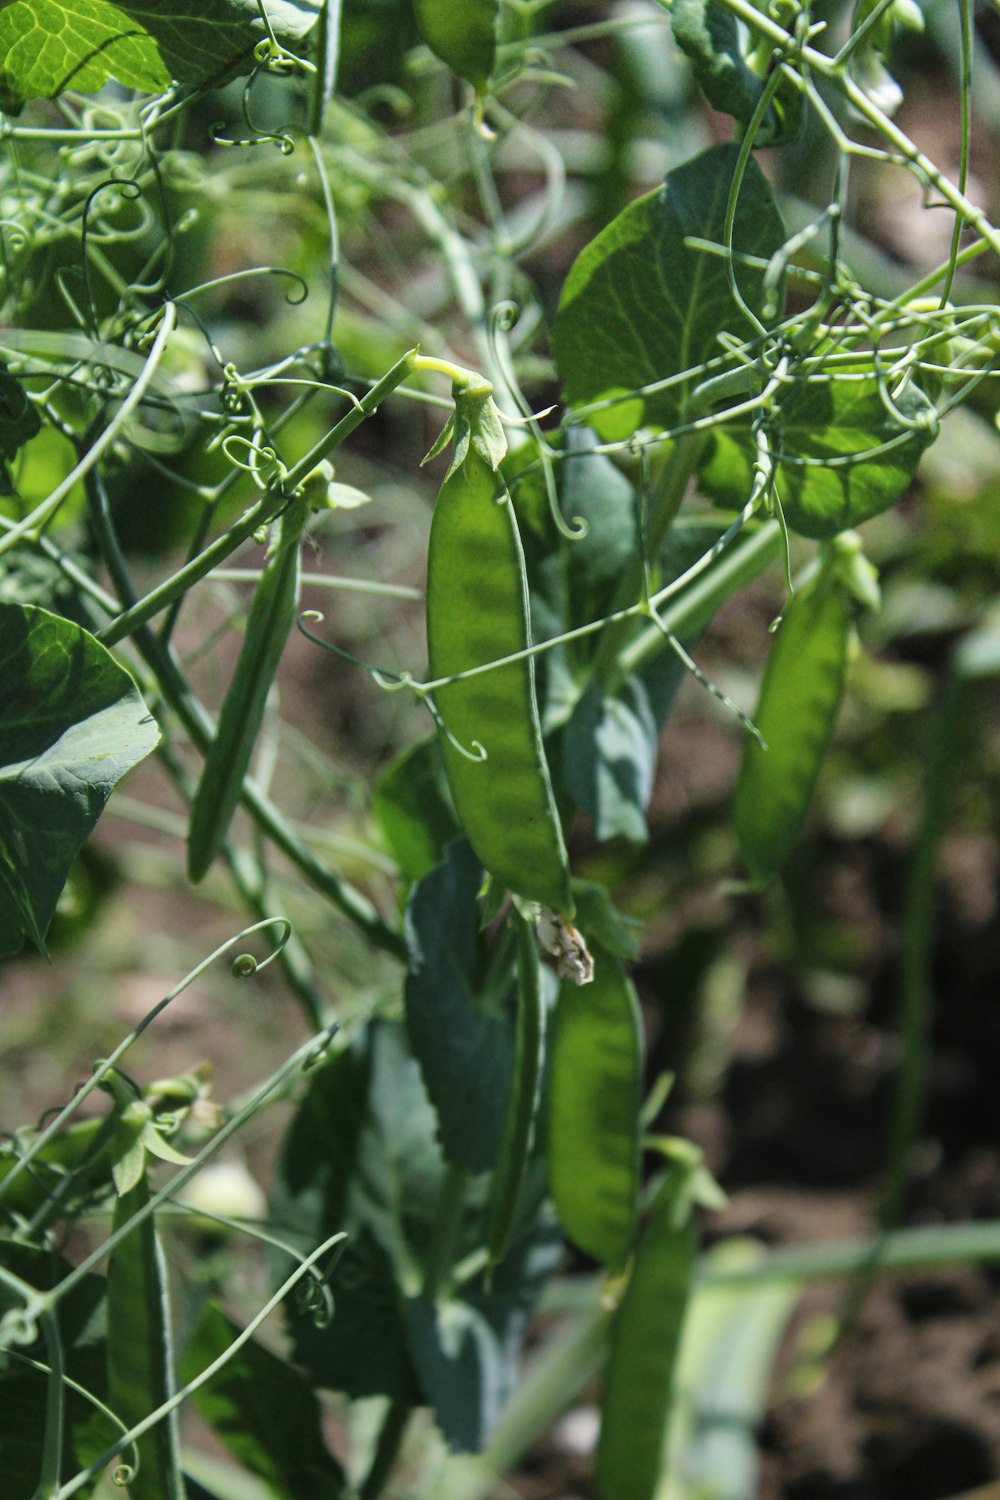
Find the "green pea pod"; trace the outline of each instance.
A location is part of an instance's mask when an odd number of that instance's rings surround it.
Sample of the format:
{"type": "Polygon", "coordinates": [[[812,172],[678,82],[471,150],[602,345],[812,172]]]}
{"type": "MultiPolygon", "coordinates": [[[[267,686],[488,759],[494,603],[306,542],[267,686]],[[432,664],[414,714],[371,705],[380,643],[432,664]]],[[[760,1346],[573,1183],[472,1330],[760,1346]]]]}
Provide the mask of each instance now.
{"type": "Polygon", "coordinates": [[[450,68],[473,85],[478,93],[485,91],[495,60],[497,0],[414,0],[414,9],[417,25],[428,46],[450,68]]]}
{"type": "MultiPolygon", "coordinates": [[[[112,1251],[109,1262],[107,1304],[107,1351],[108,1405],[129,1429],[144,1419],[173,1395],[170,1318],[164,1261],[151,1214],[145,1216],[112,1251]]],[[[130,1500],[184,1500],[185,1493],[179,1466],[174,1418],[167,1416],[138,1441],[139,1468],[127,1486],[130,1500]]],[[[146,1176],[116,1202],[112,1230],[117,1231],[139,1215],[150,1199],[146,1176]]]]}
{"type": "Polygon", "coordinates": [[[192,805],[188,841],[188,875],[193,882],[203,877],[223,844],[238,802],[264,713],[266,701],[287,638],[294,624],[298,604],[300,537],[310,508],[307,495],[293,501],[275,524],[266,561],[252,601],[240,654],[192,805]]]}
{"type": "MultiPolygon", "coordinates": [[[[573,913],[567,858],[542,743],[535,689],[533,659],[529,657],[438,688],[435,703],[448,733],[443,745],[446,772],[458,816],[478,859],[498,884],[571,918],[573,913]],[[477,760],[477,745],[486,755],[477,760]]],[[[524,650],[530,641],[527,587],[523,553],[512,506],[499,478],[473,446],[443,483],[436,503],[429,540],[427,591],[427,628],[430,671],[435,679],[453,676],[524,650]]]]}
{"type": "Polygon", "coordinates": [[[557,1214],[566,1236],[585,1252],[614,1271],[622,1270],[631,1250],[637,1226],[640,1173],[640,1122],[643,1048],[639,1009],[635,991],[619,960],[593,943],[594,979],[585,989],[565,981],[560,988],[551,1047],[547,1149],[550,1184],[557,1214]]]}
{"type": "Polygon", "coordinates": [[[493,1268],[503,1260],[509,1244],[527,1168],[538,1102],[544,1050],[545,1008],[541,982],[541,964],[531,925],[515,910],[518,945],[518,1009],[513,1073],[499,1156],[492,1183],[487,1241],[489,1267],[493,1268]]]}
{"type": "Polygon", "coordinates": [[[734,796],[734,824],[741,854],[750,871],[761,881],[771,877],[785,864],[803,825],[829,741],[844,688],[852,640],[853,602],[833,569],[823,569],[812,583],[796,595],[787,612],[766,667],[754,720],[769,748],[765,750],[748,738],[734,796]]]}
{"type": "Polygon", "coordinates": [[[602,1402],[601,1427],[595,1465],[595,1486],[601,1500],[651,1500],[656,1493],[662,1462],[679,1343],[693,1275],[696,1245],[687,1172],[676,1165],[659,1191],[641,1237],[629,1281],[614,1320],[602,1402]]]}

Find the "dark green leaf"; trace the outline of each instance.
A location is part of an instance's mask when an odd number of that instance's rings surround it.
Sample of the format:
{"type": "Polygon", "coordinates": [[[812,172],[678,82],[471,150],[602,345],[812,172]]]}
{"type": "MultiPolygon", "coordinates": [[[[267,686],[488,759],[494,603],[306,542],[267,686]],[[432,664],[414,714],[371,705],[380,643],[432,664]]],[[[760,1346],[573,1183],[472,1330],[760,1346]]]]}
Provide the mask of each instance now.
{"type": "MultiPolygon", "coordinates": [[[[407,1297],[420,1282],[430,1252],[448,1174],[436,1136],[436,1117],[423,1089],[417,1064],[406,1052],[403,1029],[398,1023],[371,1022],[352,1044],[316,1072],[285,1141],[271,1212],[276,1233],[306,1251],[337,1230],[347,1229],[350,1239],[329,1280],[336,1310],[328,1327],[318,1327],[306,1307],[286,1304],[296,1356],[318,1384],[358,1397],[381,1394],[413,1404],[439,1400],[426,1368],[419,1379],[412,1358],[407,1297]]],[[[472,1305],[493,1329],[503,1353],[502,1397],[515,1383],[527,1312],[558,1261],[561,1247],[552,1215],[547,1211],[544,1173],[533,1163],[507,1260],[495,1272],[487,1289],[483,1274],[462,1285],[461,1300],[472,1305]]],[[[485,1179],[470,1183],[455,1254],[465,1256],[482,1246],[485,1233],[485,1179]]],[[[293,1267],[287,1256],[274,1256],[274,1275],[281,1280],[293,1267]]],[[[439,1398],[447,1404],[449,1386],[439,1398]]]]}
{"type": "Polygon", "coordinates": [[[631,678],[615,696],[605,695],[595,682],[581,698],[562,734],[562,783],[578,808],[593,819],[595,834],[600,841],[620,836],[642,843],[648,835],[644,812],[651,795],[657,750],[657,728],[643,683],[631,678]]]}
{"type": "Polygon", "coordinates": [[[410,896],[404,926],[410,962],[405,991],[407,1033],[437,1115],[444,1156],[455,1166],[475,1172],[489,1170],[495,1162],[503,1125],[513,1057],[512,1028],[505,1014],[485,1009],[478,995],[484,971],[477,894],[482,882],[481,868],[464,839],[449,844],[444,863],[421,880],[410,896]]]}
{"type": "MultiPolygon", "coordinates": [[[[870,364],[859,363],[848,370],[840,369],[830,378],[794,385],[782,400],[778,423],[781,459],[776,474],[777,491],[788,526],[801,535],[826,540],[888,509],[899,498],[913,478],[922,452],[934,438],[930,425],[914,432],[895,419],[882,400],[870,364]],[[894,444],[884,452],[877,451],[885,442],[894,444]]],[[[699,472],[703,491],[718,503],[733,507],[743,505],[750,494],[754,450],[749,428],[721,427],[713,433],[699,472]]],[[[912,383],[895,398],[895,405],[908,421],[932,415],[931,403],[912,383]]]]}
{"type": "MultiPolygon", "coordinates": [[[[33,1500],[39,1480],[40,1436],[45,1426],[46,1380],[44,1373],[29,1368],[10,1353],[0,1352],[0,1454],[3,1460],[3,1500],[33,1500]]],[[[88,1275],[59,1301],[57,1314],[68,1376],[101,1401],[106,1398],[104,1301],[106,1284],[103,1277],[88,1275]]],[[[120,1431],[87,1400],[70,1386],[65,1388],[66,1444],[62,1477],[66,1481],[114,1442],[120,1431]]],[[[58,1255],[0,1239],[0,1265],[40,1291],[61,1283],[72,1267],[58,1255]]],[[[42,1363],[49,1362],[42,1338],[19,1351],[42,1363]]],[[[0,1291],[0,1315],[19,1301],[4,1287],[0,1291]]],[[[85,1497],[92,1492],[96,1480],[78,1492],[85,1497]]]]}
{"type": "MultiPolygon", "coordinates": [[[[604,439],[624,439],[641,427],[668,428],[684,416],[694,380],[685,380],[656,392],[642,395],[637,388],[696,367],[719,351],[717,333],[749,331],[746,319],[731,297],[723,258],[685,245],[685,237],[692,236],[723,244],[726,205],[737,157],[737,147],[716,145],[669,174],[663,187],[631,204],[580,253],[566,281],[553,334],[553,349],[568,401],[577,406],[614,397],[626,398],[587,417],[604,439]]],[[[785,240],[783,225],[765,179],[751,159],[741,187],[732,241],[736,253],[770,258],[785,240]]],[[[763,271],[738,264],[738,281],[743,298],[753,310],[760,312],[763,271]]]]}
{"type": "MultiPolygon", "coordinates": [[[[679,47],[689,56],[698,85],[710,105],[744,124],[749,122],[763,92],[765,82],[749,65],[741,46],[741,27],[735,16],[718,0],[676,0],[670,12],[672,31],[679,47]]],[[[801,119],[801,97],[792,84],[781,86],[769,106],[757,134],[755,144],[762,146],[775,144],[796,133],[801,119]]]]}
{"type": "Polygon", "coordinates": [[[496,1420],[505,1389],[504,1354],[495,1333],[483,1316],[466,1302],[454,1300],[433,1304],[422,1298],[410,1298],[405,1306],[408,1346],[423,1387],[433,1406],[436,1419],[448,1446],[458,1452],[481,1452],[496,1420]]]}
{"type": "Polygon", "coordinates": [[[399,756],[378,779],[373,796],[373,812],[390,851],[407,879],[418,880],[432,871],[442,860],[446,844],[459,835],[460,829],[450,800],[438,736],[434,734],[399,756]]]}
{"type": "Polygon", "coordinates": [[[614,1271],[621,1271],[630,1253],[637,1226],[640,1177],[640,1118],[642,1075],[642,1031],[635,991],[616,957],[594,944],[594,980],[584,988],[562,983],[555,1017],[549,1094],[548,1160],[553,1195],[561,1225],[569,1238],[587,1253],[614,1271]]]}
{"type": "MultiPolygon", "coordinates": [[[[329,1280],[337,1311],[328,1327],[317,1326],[308,1308],[286,1303],[296,1354],[318,1384],[358,1397],[380,1394],[413,1403],[420,1394],[406,1345],[400,1270],[411,1269],[429,1240],[446,1173],[436,1137],[436,1117],[422,1086],[418,1065],[408,1054],[401,1025],[375,1022],[315,1073],[285,1141],[271,1210],[278,1233],[307,1252],[328,1235],[347,1229],[351,1237],[329,1280]]],[[[293,1267],[286,1256],[275,1259],[275,1275],[282,1280],[293,1267]]]]}
{"type": "Polygon", "coordinates": [[[33,606],[0,603],[0,955],[18,951],[26,934],[44,951],[44,936],[76,855],[91,832],[118,780],[156,746],[160,734],[129,675],[94,638],[77,625],[33,606]]]}
{"type": "MultiPolygon", "coordinates": [[[[229,1360],[215,1377],[195,1393],[194,1402],[201,1416],[240,1463],[268,1484],[278,1500],[336,1500],[344,1492],[344,1477],[339,1464],[328,1451],[322,1437],[318,1401],[306,1381],[283,1360],[252,1338],[229,1360]]],[[[241,1330],[215,1304],[206,1304],[186,1347],[182,1367],[183,1380],[191,1381],[228,1349],[241,1330]]]]}
{"type": "Polygon", "coordinates": [[[471,83],[479,93],[485,91],[493,68],[496,43],[497,0],[414,0],[414,11],[418,27],[427,45],[448,67],[471,83]]]}
{"type": "MultiPolygon", "coordinates": [[[[151,92],[160,92],[174,79],[194,85],[220,79],[240,64],[248,64],[255,45],[266,35],[257,0],[205,0],[195,8],[186,0],[9,0],[0,13],[0,108],[17,113],[28,98],[53,97],[64,91],[96,92],[112,77],[128,87],[151,92]]],[[[321,0],[268,0],[267,13],[276,37],[292,46],[301,42],[315,22],[321,0]]]]}
{"type": "Polygon", "coordinates": [[[40,430],[41,423],[35,407],[28,399],[20,382],[8,373],[5,363],[0,359],[0,454],[9,459],[40,430]]]}

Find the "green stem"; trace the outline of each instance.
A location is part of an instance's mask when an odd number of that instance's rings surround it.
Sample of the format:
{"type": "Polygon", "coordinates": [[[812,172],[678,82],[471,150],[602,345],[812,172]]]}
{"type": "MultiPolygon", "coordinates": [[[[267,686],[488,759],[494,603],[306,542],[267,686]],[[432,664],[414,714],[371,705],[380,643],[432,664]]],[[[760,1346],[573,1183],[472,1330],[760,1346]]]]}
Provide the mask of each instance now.
{"type": "Polygon", "coordinates": [[[359,1491],[359,1500],[378,1500],[395,1466],[412,1408],[403,1400],[394,1400],[389,1407],[380,1430],[371,1467],[359,1491]]]}
{"type": "Polygon", "coordinates": [[[908,1272],[953,1263],[1000,1263],[1000,1220],[899,1230],[870,1240],[844,1241],[811,1247],[782,1249],[768,1252],[756,1263],[737,1268],[705,1268],[698,1273],[696,1287],[744,1287],[775,1282],[813,1282],[894,1272],[908,1272]]]}
{"type": "Polygon", "coordinates": [[[432,1302],[444,1288],[451,1273],[463,1214],[468,1183],[468,1172],[450,1165],[447,1173],[438,1210],[434,1235],[428,1256],[421,1296],[432,1302]]]}
{"type": "MultiPolygon", "coordinates": [[[[700,634],[719,607],[745,584],[765,570],[781,554],[781,534],[777,521],[768,521],[734,541],[731,547],[682,589],[668,608],[659,608],[660,617],[666,627],[679,639],[690,639],[700,634]]],[[[662,631],[655,626],[650,626],[623,650],[617,660],[616,681],[620,681],[641,670],[668,646],[662,631]]]]}
{"type": "MultiPolygon", "coordinates": [[[[702,433],[685,433],[673,443],[652,505],[645,547],[647,557],[654,566],[667,534],[679,510],[705,440],[702,433]]],[[[610,626],[603,635],[594,658],[593,677],[598,683],[605,684],[616,674],[619,656],[636,631],[632,620],[623,620],[610,626]]],[[[631,562],[616,592],[614,607],[620,608],[639,595],[643,588],[643,558],[637,554],[631,562]]]]}
{"type": "Polygon", "coordinates": [[[908,867],[904,893],[901,948],[897,995],[897,1026],[902,1056],[894,1082],[883,1168],[883,1188],[878,1220],[883,1231],[893,1228],[902,1218],[908,1189],[912,1152],[924,1118],[931,1051],[933,1000],[931,960],[934,937],[935,879],[939,846],[944,831],[957,777],[968,744],[969,722],[969,697],[958,671],[952,666],[934,722],[924,760],[925,780],[918,828],[908,867]]]}

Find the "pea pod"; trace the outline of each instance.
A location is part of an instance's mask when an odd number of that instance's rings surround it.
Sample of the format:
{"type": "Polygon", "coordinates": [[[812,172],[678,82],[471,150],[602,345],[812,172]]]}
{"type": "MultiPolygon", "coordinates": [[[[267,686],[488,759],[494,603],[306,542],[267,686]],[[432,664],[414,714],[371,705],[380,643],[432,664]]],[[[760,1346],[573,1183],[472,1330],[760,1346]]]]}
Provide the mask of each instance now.
{"type": "MultiPolygon", "coordinates": [[[[448,734],[443,745],[446,772],[458,816],[480,862],[498,884],[569,917],[574,915],[566,853],[542,744],[532,657],[438,687],[434,699],[448,734]],[[486,758],[476,758],[479,745],[486,758]]],[[[512,505],[497,474],[474,445],[443,482],[435,507],[429,542],[427,590],[427,629],[430,670],[434,679],[451,677],[524,650],[530,639],[524,558],[512,505]]]]}
{"type": "Polygon", "coordinates": [[[694,1269],[695,1237],[687,1171],[676,1165],[659,1191],[641,1237],[629,1281],[614,1320],[603,1394],[601,1428],[595,1464],[595,1487],[602,1500],[653,1500],[659,1480],[679,1343],[694,1269]]]}
{"type": "MultiPolygon", "coordinates": [[[[109,1264],[107,1303],[108,1340],[107,1344],[108,1405],[129,1429],[148,1416],[173,1395],[171,1339],[164,1260],[151,1215],[140,1216],[150,1197],[145,1175],[117,1201],[113,1221],[114,1232],[136,1218],[134,1228],[112,1251],[109,1264]]],[[[168,1415],[138,1441],[139,1468],[127,1487],[131,1500],[184,1500],[174,1420],[168,1415]]]]}
{"type": "Polygon", "coordinates": [[[294,499],[275,524],[266,562],[253,597],[238,662],[220,714],[216,735],[209,749],[192,806],[188,842],[188,872],[192,881],[201,880],[222,846],[238,802],[264,713],[266,701],[288,635],[294,625],[299,593],[299,561],[301,533],[309,510],[309,494],[294,499]]]}
{"type": "Polygon", "coordinates": [[[642,1036],[636,993],[620,962],[593,942],[594,979],[585,989],[563,982],[555,1014],[551,1051],[548,1122],[548,1161],[550,1185],[557,1214],[567,1237],[587,1253],[616,1272],[622,1269],[632,1247],[638,1216],[642,1066],[642,1036]]]}
{"type": "Polygon", "coordinates": [[[488,1262],[491,1269],[505,1257],[517,1215],[517,1210],[527,1167],[537,1110],[544,1049],[545,1013],[539,954],[530,924],[515,910],[512,917],[517,927],[518,950],[518,1007],[513,1074],[498,1162],[493,1179],[487,1236],[488,1262]]]}
{"type": "Polygon", "coordinates": [[[825,567],[811,584],[797,594],[787,612],[765,670],[755,720],[768,748],[764,750],[748,738],[734,796],[734,824],[741,854],[750,871],[761,881],[770,878],[785,864],[803,825],[827,748],[846,679],[852,640],[854,606],[835,569],[825,567]]]}

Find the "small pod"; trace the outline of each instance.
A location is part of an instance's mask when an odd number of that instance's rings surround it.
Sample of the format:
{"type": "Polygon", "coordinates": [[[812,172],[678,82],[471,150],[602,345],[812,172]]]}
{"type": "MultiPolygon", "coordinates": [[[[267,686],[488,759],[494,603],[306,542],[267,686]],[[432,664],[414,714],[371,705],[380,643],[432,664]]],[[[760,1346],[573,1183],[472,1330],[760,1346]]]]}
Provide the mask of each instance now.
{"type": "MultiPolygon", "coordinates": [[[[131,1232],[113,1248],[109,1262],[107,1304],[107,1355],[108,1405],[127,1429],[135,1426],[174,1395],[169,1306],[164,1259],[152,1216],[145,1212],[150,1196],[145,1173],[133,1188],[117,1199],[112,1225],[115,1233],[135,1219],[131,1232]]],[[[138,1441],[139,1468],[127,1486],[131,1500],[184,1500],[185,1492],[180,1472],[175,1417],[169,1413],[138,1441]]],[[[124,1450],[123,1462],[130,1461],[130,1450],[124,1450]]]]}
{"type": "Polygon", "coordinates": [[[593,980],[583,991],[567,979],[561,986],[555,1016],[551,1049],[547,1146],[550,1184],[557,1215],[568,1239],[613,1271],[621,1271],[631,1250],[637,1226],[640,1176],[640,1122],[643,1048],[639,1008],[634,989],[619,960],[593,943],[593,980]]]}
{"type": "Polygon", "coordinates": [[[595,1463],[595,1488],[602,1500],[653,1500],[659,1483],[679,1345],[693,1277],[696,1242],[687,1172],[675,1166],[659,1191],[638,1245],[631,1275],[614,1320],[602,1402],[601,1427],[595,1463]]]}
{"type": "Polygon", "coordinates": [[[200,881],[220,851],[239,800],[265,710],[266,701],[288,636],[294,625],[299,595],[299,566],[301,533],[309,512],[309,498],[305,494],[293,500],[275,524],[265,565],[253,597],[237,665],[221,711],[216,735],[209,748],[191,811],[188,842],[188,873],[191,881],[200,881]]]}
{"type": "Polygon", "coordinates": [[[797,594],[789,607],[765,670],[754,720],[767,746],[765,750],[748,738],[734,796],[734,825],[742,858],[757,880],[767,880],[783,867],[802,828],[825,755],[844,688],[853,634],[854,604],[833,568],[824,568],[813,583],[797,594]]]}
{"type": "MultiPolygon", "coordinates": [[[[574,914],[566,852],[543,749],[535,689],[533,658],[528,657],[459,681],[446,683],[435,691],[435,703],[446,730],[443,747],[446,772],[458,816],[479,861],[499,885],[570,918],[574,914]],[[486,756],[477,759],[477,745],[486,756]]],[[[435,507],[429,539],[427,590],[427,629],[430,672],[434,679],[451,677],[525,650],[530,641],[528,601],[524,559],[513,507],[500,479],[473,446],[443,482],[435,507]]]]}

